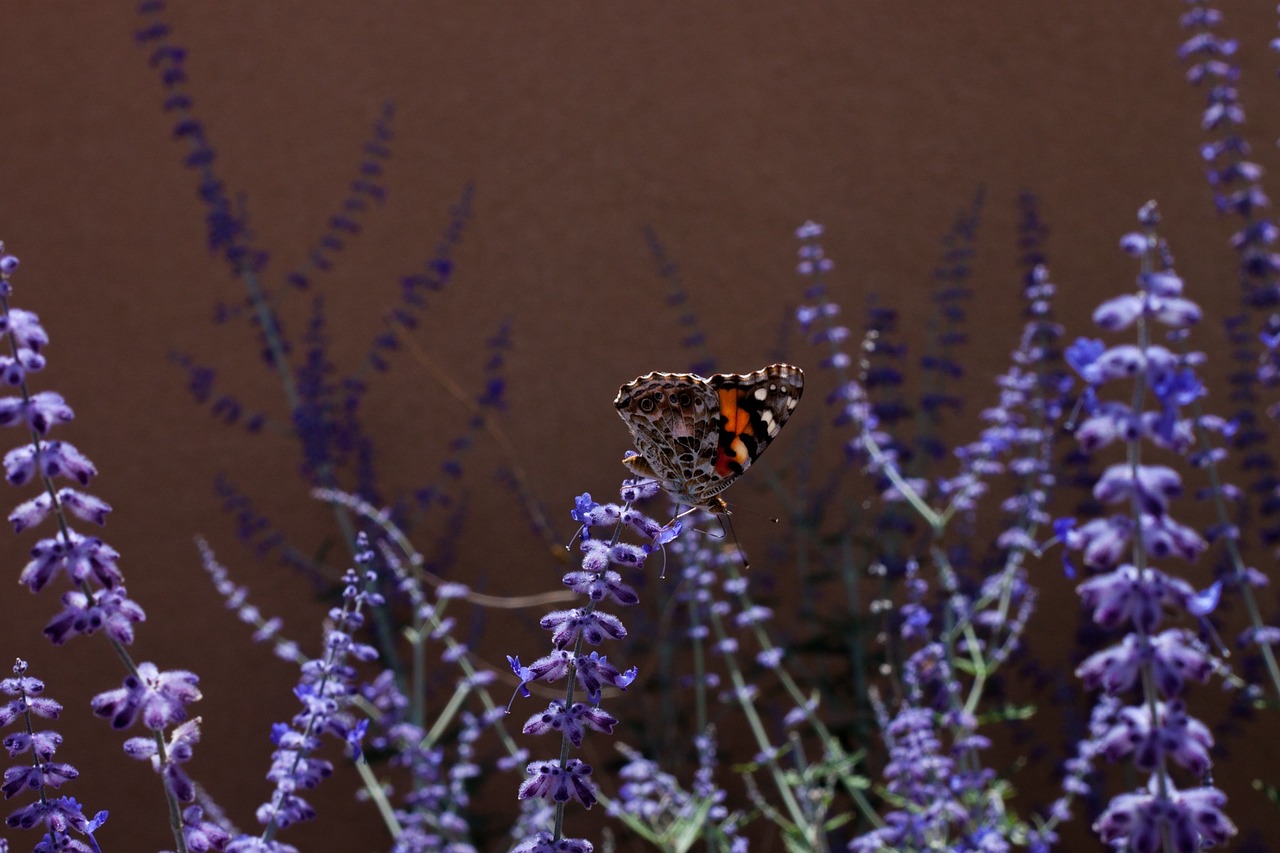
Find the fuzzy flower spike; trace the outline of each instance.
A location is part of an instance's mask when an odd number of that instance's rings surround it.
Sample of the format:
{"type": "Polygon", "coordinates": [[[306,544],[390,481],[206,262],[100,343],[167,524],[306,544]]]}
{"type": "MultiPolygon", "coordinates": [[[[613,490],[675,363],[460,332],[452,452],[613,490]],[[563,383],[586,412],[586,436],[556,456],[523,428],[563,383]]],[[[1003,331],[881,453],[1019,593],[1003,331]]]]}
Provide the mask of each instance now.
{"type": "MultiPolygon", "coordinates": [[[[1081,552],[1093,575],[1077,588],[1096,625],[1123,634],[1117,642],[1086,659],[1076,671],[1088,689],[1101,691],[1091,728],[1068,780],[1082,778],[1082,768],[1098,757],[1126,761],[1147,781],[1114,797],[1092,828],[1105,843],[1131,850],[1192,852],[1225,843],[1237,830],[1223,810],[1226,795],[1203,781],[1209,778],[1213,740],[1207,727],[1190,714],[1184,697],[1189,683],[1206,680],[1215,665],[1193,631],[1166,624],[1180,613],[1197,620],[1213,608],[1217,588],[1200,595],[1189,583],[1154,563],[1194,559],[1207,545],[1197,532],[1172,518],[1173,506],[1183,487],[1178,470],[1143,459],[1148,446],[1183,457],[1192,454],[1196,429],[1212,429],[1221,422],[1207,417],[1187,418],[1183,409],[1205,392],[1194,370],[1204,358],[1181,345],[1187,328],[1200,319],[1200,309],[1183,295],[1183,285],[1157,232],[1159,213],[1151,201],[1138,212],[1142,229],[1121,239],[1122,248],[1142,261],[1136,291],[1104,302],[1094,313],[1094,322],[1106,332],[1133,331],[1137,342],[1108,345],[1099,340],[1079,339],[1067,352],[1068,361],[1086,382],[1085,415],[1075,434],[1084,449],[1093,452],[1115,443],[1125,449],[1125,459],[1109,466],[1094,485],[1094,498],[1117,511],[1082,525],[1060,524],[1066,547],[1081,552]],[[1153,333],[1163,325],[1173,348],[1155,342],[1153,333]],[[1119,395],[1099,393],[1118,384],[1126,387],[1119,395]]],[[[1065,800],[1054,811],[1065,816],[1065,800]]]]}
{"type": "Polygon", "coordinates": [[[519,678],[519,694],[530,697],[529,683],[565,680],[563,698],[552,699],[546,709],[528,718],[523,733],[534,735],[559,733],[561,742],[559,758],[529,762],[526,781],[519,787],[519,799],[528,803],[540,801],[553,805],[550,828],[531,827],[515,848],[516,853],[590,853],[595,848],[588,840],[563,838],[564,806],[573,799],[588,809],[597,801],[596,785],[591,777],[592,768],[580,759],[570,757],[572,749],[581,747],[587,730],[610,734],[618,720],[600,707],[606,687],[624,691],[638,675],[635,666],[623,671],[596,650],[586,654],[586,646],[624,638],[627,632],[620,619],[598,608],[606,601],[625,607],[639,602],[634,590],[623,582],[618,568],[641,569],[649,550],[620,540],[624,526],[649,540],[661,525],[634,509],[632,503],[655,496],[659,490],[657,482],[627,480],[621,488],[622,504],[598,504],[587,493],[577,497],[570,517],[581,525],[582,567],[563,576],[563,584],[588,599],[581,607],[548,613],[540,624],[551,633],[553,651],[525,667],[516,656],[507,656],[512,670],[519,678]],[[593,528],[611,528],[610,539],[592,538],[593,528]],[[579,689],[586,695],[587,703],[575,699],[579,689]]]}
{"type": "Polygon", "coordinates": [[[61,735],[51,730],[36,730],[36,718],[56,720],[63,708],[59,703],[42,695],[45,685],[41,680],[27,675],[27,663],[19,658],[13,668],[14,677],[0,680],[0,692],[12,698],[0,705],[0,728],[20,721],[22,730],[6,735],[3,745],[11,758],[28,753],[29,759],[5,770],[3,778],[3,795],[8,799],[28,790],[37,792],[37,800],[9,815],[5,821],[9,827],[25,829],[44,827],[45,833],[35,849],[39,851],[69,851],[73,853],[99,853],[100,849],[92,834],[107,820],[107,811],[98,812],[92,819],[86,818],[79,803],[72,797],[53,796],[52,790],[77,777],[79,772],[69,764],[53,760],[54,754],[63,741],[61,735]],[[69,834],[71,830],[87,838],[83,842],[69,834]]]}
{"type": "Polygon", "coordinates": [[[188,840],[216,830],[180,805],[194,799],[194,786],[178,766],[188,760],[198,735],[198,721],[187,722],[187,706],[201,698],[196,674],[183,670],[162,670],[152,662],[135,662],[127,648],[134,640],[134,625],[145,618],[142,608],[127,595],[119,564],[120,554],[100,537],[79,532],[72,521],[102,526],[111,508],[105,501],[82,490],[98,473],[90,459],[67,442],[50,437],[52,429],[73,419],[73,411],[60,394],[50,391],[31,391],[27,377],[43,369],[49,337],[35,314],[10,306],[11,280],[19,261],[0,246],[0,333],[8,342],[8,352],[0,355],[0,379],[16,393],[0,398],[0,425],[25,429],[26,441],[3,456],[5,477],[13,486],[39,485],[40,493],[18,505],[8,517],[19,534],[51,519],[56,527],[53,535],[35,542],[18,581],[37,594],[61,578],[69,587],[61,596],[62,610],[44,627],[45,636],[57,646],[75,637],[102,633],[127,672],[121,687],[98,694],[90,701],[94,712],[120,731],[140,722],[149,733],[125,742],[125,753],[136,760],[150,760],[162,779],[170,825],[178,853],[188,851],[188,840]],[[71,481],[70,487],[57,485],[63,479],[71,481]]]}

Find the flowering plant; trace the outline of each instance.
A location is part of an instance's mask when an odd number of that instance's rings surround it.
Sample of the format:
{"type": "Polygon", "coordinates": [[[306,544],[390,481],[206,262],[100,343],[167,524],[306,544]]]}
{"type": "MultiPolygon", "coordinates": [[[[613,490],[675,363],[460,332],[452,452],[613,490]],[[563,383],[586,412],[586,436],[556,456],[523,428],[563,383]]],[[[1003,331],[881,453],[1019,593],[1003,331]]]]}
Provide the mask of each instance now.
{"type": "MultiPolygon", "coordinates": [[[[53,646],[99,635],[120,671],[85,673],[90,711],[123,734],[116,748],[155,772],[154,803],[136,791],[129,806],[166,825],[174,851],[293,851],[292,830],[327,817],[317,798],[341,776],[353,780],[370,821],[361,843],[394,851],[585,853],[629,842],[662,850],[1071,850],[1086,835],[1122,851],[1197,851],[1249,836],[1231,754],[1240,717],[1266,719],[1280,700],[1279,636],[1266,590],[1278,508],[1267,395],[1280,379],[1280,263],[1260,167],[1247,159],[1234,42],[1217,35],[1223,15],[1197,0],[1183,14],[1188,81],[1207,90],[1202,154],[1217,209],[1233,222],[1242,311],[1224,319],[1203,308],[1206,285],[1180,277],[1154,201],[1118,243],[1138,272],[1093,311],[1090,334],[1060,324],[1037,196],[1019,197],[1022,327],[972,426],[964,410],[974,251],[989,199],[979,190],[943,239],[923,354],[913,377],[897,311],[877,297],[858,319],[818,223],[800,225],[797,304],[787,324],[806,344],[786,358],[813,365],[828,408],[796,417],[774,455],[747,478],[772,487],[785,512],[751,571],[725,515],[663,502],[658,481],[625,479],[615,502],[564,485],[564,513],[543,511],[501,426],[515,322],[505,317],[485,338],[479,388],[469,390],[413,342],[431,300],[445,297],[475,190],[465,186],[433,251],[402,278],[399,298],[354,365],[338,359],[319,285],[387,192],[380,179],[394,139],[394,108],[380,109],[346,195],[299,267],[278,271],[250,228],[246,206],[226,186],[163,3],[146,0],[139,32],[205,208],[209,248],[246,291],[243,301],[217,305],[220,322],[248,321],[286,402],[284,422],[249,406],[192,352],[174,354],[196,400],[221,421],[256,437],[274,428],[295,442],[304,488],[334,514],[332,540],[350,552],[341,569],[322,548],[296,542],[230,477],[215,485],[251,549],[298,569],[329,602],[317,643],[292,637],[203,538],[193,548],[215,592],[255,638],[296,666],[297,711],[265,732],[260,805],[241,815],[200,784],[194,757],[203,750],[198,662],[169,647],[142,661],[132,651],[147,615],[165,611],[129,597],[121,554],[98,534],[113,509],[94,489],[97,466],[58,432],[74,417],[67,399],[39,384],[52,341],[39,317],[11,303],[19,260],[0,246],[1,422],[21,434],[2,462],[8,483],[28,491],[8,516],[17,536],[37,536],[16,576],[28,594],[59,593],[42,632],[53,646]],[[430,482],[396,488],[385,475],[366,413],[370,387],[411,351],[468,415],[430,482]],[[505,461],[500,480],[516,497],[555,590],[531,596],[502,596],[458,545],[469,512],[462,487],[482,443],[505,461]],[[1082,614],[1068,666],[1043,642],[1045,601],[1082,614]],[[1225,396],[1212,396],[1216,352],[1203,338],[1220,319],[1240,360],[1225,396]],[[307,327],[295,335],[280,306],[311,294],[307,327]],[[533,609],[551,647],[524,645],[519,616],[533,609]],[[1209,682],[1225,687],[1230,709],[1214,708],[1209,682]]],[[[11,841],[38,851],[127,849],[109,819],[59,790],[81,778],[52,722],[65,712],[20,658],[0,685],[5,748],[16,763],[3,774],[11,841]]],[[[643,232],[677,312],[689,369],[712,374],[715,351],[657,228],[643,232]]],[[[1249,768],[1255,788],[1280,802],[1270,770],[1249,768]]],[[[611,467],[616,454],[584,441],[585,453],[611,467]]]]}

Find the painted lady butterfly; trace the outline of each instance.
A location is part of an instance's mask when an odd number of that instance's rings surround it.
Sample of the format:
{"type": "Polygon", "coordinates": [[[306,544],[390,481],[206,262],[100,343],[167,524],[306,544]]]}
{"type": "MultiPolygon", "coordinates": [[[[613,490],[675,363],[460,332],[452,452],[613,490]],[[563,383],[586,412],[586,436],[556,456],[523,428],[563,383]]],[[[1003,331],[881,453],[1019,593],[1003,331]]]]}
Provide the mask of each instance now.
{"type": "Polygon", "coordinates": [[[652,372],[622,386],[614,403],[632,435],[637,452],[627,453],[622,462],[637,476],[654,479],[683,504],[720,513],[728,512],[720,494],[754,463],[781,429],[797,405],[803,389],[803,371],[789,364],[774,364],[749,374],[716,374],[706,378],[692,374],[652,372]]]}

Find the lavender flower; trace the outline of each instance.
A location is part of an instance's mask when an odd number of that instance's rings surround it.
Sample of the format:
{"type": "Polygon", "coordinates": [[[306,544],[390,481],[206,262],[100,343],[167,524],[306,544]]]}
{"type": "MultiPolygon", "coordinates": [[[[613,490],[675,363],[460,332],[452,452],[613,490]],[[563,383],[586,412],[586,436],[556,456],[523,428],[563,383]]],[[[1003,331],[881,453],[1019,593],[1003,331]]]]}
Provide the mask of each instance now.
{"type": "MultiPolygon", "coordinates": [[[[128,671],[122,687],[93,697],[93,712],[110,719],[114,728],[125,729],[140,720],[156,734],[186,718],[186,705],[200,699],[196,675],[183,670],[163,671],[151,662],[135,663],[125,646],[133,641],[133,624],[146,618],[141,606],[127,597],[117,551],[97,536],[84,535],[72,527],[71,517],[102,526],[111,507],[96,496],[74,489],[57,487],[54,479],[65,476],[84,488],[98,472],[90,460],[69,444],[46,437],[54,426],[72,420],[73,412],[60,395],[53,392],[31,392],[26,378],[46,366],[43,350],[50,340],[35,314],[10,307],[11,277],[19,263],[0,246],[0,332],[10,344],[3,371],[5,379],[19,394],[0,399],[0,421],[11,426],[26,426],[28,442],[4,455],[4,467],[8,481],[17,487],[33,481],[40,483],[43,492],[18,506],[9,517],[17,531],[24,531],[52,518],[58,527],[55,535],[36,542],[18,580],[36,594],[61,576],[73,587],[62,596],[63,611],[45,626],[45,634],[54,644],[101,630],[128,671]]],[[[191,795],[190,785],[180,785],[162,741],[157,741],[157,769],[161,770],[171,827],[180,850],[184,848],[179,803],[191,795]]]]}
{"type": "Polygon", "coordinates": [[[36,731],[34,718],[57,719],[62,709],[60,703],[43,696],[44,682],[27,675],[27,663],[19,658],[13,667],[14,677],[0,680],[0,691],[14,698],[0,706],[0,729],[16,721],[22,721],[24,730],[4,737],[4,747],[12,758],[29,752],[31,762],[14,766],[4,771],[2,792],[7,800],[26,790],[36,791],[38,800],[10,814],[6,819],[7,826],[24,829],[42,826],[46,833],[35,849],[79,853],[98,853],[99,848],[92,834],[107,820],[108,813],[102,810],[91,819],[85,817],[81,806],[73,797],[53,797],[50,791],[79,776],[78,771],[69,764],[52,760],[62,741],[61,735],[51,730],[36,731]],[[87,838],[87,843],[71,837],[68,830],[73,830],[87,838]]]}
{"type": "Polygon", "coordinates": [[[279,617],[265,618],[257,607],[248,602],[248,589],[233,582],[224,566],[219,563],[212,549],[203,537],[196,537],[196,545],[201,555],[202,566],[212,579],[215,589],[223,599],[227,608],[235,610],[240,620],[255,628],[253,638],[255,642],[272,642],[274,655],[284,660],[300,664],[307,662],[296,642],[279,636],[279,632],[282,622],[279,617]]]}
{"type": "Polygon", "coordinates": [[[344,579],[343,605],[330,611],[330,627],[326,630],[323,657],[303,662],[301,678],[295,692],[304,707],[289,723],[274,725],[271,737],[276,746],[267,778],[276,785],[272,798],[258,809],[257,818],[266,827],[260,837],[239,836],[225,848],[231,853],[286,849],[273,840],[277,830],[316,816],[312,806],[297,792],[313,788],[333,772],[330,762],[312,756],[322,734],[330,734],[348,743],[355,756],[368,721],[356,721],[349,709],[355,690],[353,668],[347,662],[349,656],[367,662],[377,659],[376,649],[355,640],[353,634],[363,625],[365,606],[380,606],[382,597],[369,591],[377,577],[366,568],[375,556],[363,534],[358,539],[356,561],[361,570],[349,570],[344,579]]]}
{"type": "MultiPolygon", "coordinates": [[[[927,417],[930,427],[936,427],[941,421],[945,409],[958,410],[962,404],[959,396],[949,391],[963,375],[963,366],[954,354],[959,346],[967,342],[968,336],[963,330],[964,306],[973,293],[967,284],[971,271],[971,262],[985,199],[985,188],[978,187],[969,209],[958,214],[950,230],[943,238],[943,258],[933,272],[934,285],[932,297],[936,322],[930,325],[928,350],[920,359],[921,373],[926,386],[919,399],[919,411],[927,417]]],[[[941,441],[932,434],[919,434],[917,438],[917,449],[925,458],[938,459],[944,455],[945,449],[941,441]]]]}
{"type": "Polygon", "coordinates": [[[496,675],[473,664],[466,644],[454,636],[455,620],[445,612],[454,602],[486,600],[462,584],[435,580],[434,601],[425,588],[424,580],[432,580],[426,560],[392,521],[393,513],[347,493],[320,489],[312,495],[341,506],[383,531],[377,547],[382,578],[407,605],[412,616],[402,633],[413,647],[412,658],[419,663],[406,677],[388,668],[359,686],[359,696],[353,699],[370,718],[366,740],[372,754],[387,756],[388,765],[408,772],[411,784],[401,787],[378,781],[361,761],[357,763],[369,794],[378,804],[394,840],[392,853],[416,853],[421,850],[439,850],[445,853],[475,853],[470,838],[474,830],[466,815],[471,802],[471,782],[482,773],[475,746],[484,732],[496,732],[507,753],[497,763],[500,770],[514,770],[528,762],[527,752],[518,748],[501,725],[506,714],[487,692],[496,675]],[[434,721],[425,720],[425,700],[433,685],[426,680],[440,675],[425,668],[433,643],[445,646],[441,659],[460,670],[447,706],[434,721]],[[478,697],[484,709],[475,713],[463,705],[471,697],[478,697]],[[456,720],[460,725],[447,735],[449,724],[456,720]]]}
{"type": "MultiPolygon", "coordinates": [[[[1180,18],[1181,26],[1192,33],[1177,51],[1180,59],[1187,63],[1187,80],[1205,91],[1206,105],[1201,115],[1201,127],[1208,136],[1199,148],[1217,212],[1235,217],[1239,225],[1228,241],[1237,254],[1237,274],[1243,311],[1225,319],[1232,355],[1241,367],[1229,373],[1230,399],[1239,406],[1233,414],[1232,446],[1241,452],[1252,481],[1243,495],[1271,495],[1280,484],[1273,455],[1268,448],[1268,436],[1258,422],[1258,382],[1273,388],[1280,380],[1280,266],[1280,253],[1275,250],[1280,231],[1270,211],[1271,203],[1261,184],[1263,168],[1249,159],[1251,150],[1242,130],[1246,115],[1239,97],[1240,66],[1234,60],[1239,42],[1217,34],[1224,15],[1204,0],[1189,0],[1189,9],[1180,18]],[[1268,312],[1259,325],[1254,315],[1268,312]],[[1258,356],[1259,340],[1264,350],[1258,356]]],[[[1280,539],[1280,525],[1274,518],[1280,502],[1265,498],[1257,504],[1265,523],[1254,525],[1264,543],[1273,544],[1280,539]]],[[[1267,412],[1274,418],[1280,410],[1274,405],[1267,412]]],[[[1277,671],[1273,660],[1268,668],[1277,671]]]]}
{"type": "Polygon", "coordinates": [[[618,774],[622,782],[616,797],[607,803],[609,813],[622,821],[630,831],[661,849],[686,849],[696,837],[704,838],[713,850],[746,851],[746,839],[738,834],[744,815],[725,808],[726,793],[715,785],[711,778],[715,762],[715,741],[712,735],[699,735],[695,738],[699,762],[693,790],[686,790],[674,776],[662,770],[657,762],[647,759],[635,750],[619,743],[618,749],[628,758],[618,774]]]}
{"type": "Polygon", "coordinates": [[[656,265],[658,275],[668,283],[669,291],[666,301],[669,306],[680,311],[679,322],[682,329],[681,344],[690,351],[692,359],[688,367],[689,372],[701,375],[709,375],[715,372],[715,362],[705,333],[696,314],[688,305],[688,291],[680,275],[678,266],[669,256],[655,229],[647,224],[643,229],[643,236],[656,265]]]}
{"type": "MultiPolygon", "coordinates": [[[[1100,627],[1126,631],[1120,642],[1089,657],[1076,671],[1088,686],[1106,692],[1105,714],[1095,716],[1089,747],[1081,749],[1081,759],[1127,759],[1150,779],[1143,789],[1117,795],[1093,827],[1103,841],[1141,851],[1168,849],[1191,851],[1222,843],[1237,831],[1221,809],[1226,797],[1211,786],[1178,791],[1172,765],[1183,766],[1197,781],[1208,777],[1213,740],[1206,726],[1188,714],[1181,697],[1190,681],[1204,681],[1214,668],[1205,649],[1191,632],[1174,628],[1156,632],[1169,613],[1185,612],[1198,620],[1212,605],[1184,581],[1149,564],[1149,559],[1178,556],[1193,560],[1206,545],[1193,530],[1170,519],[1170,510],[1182,490],[1181,475],[1172,468],[1143,462],[1143,443],[1187,455],[1194,431],[1213,425],[1205,419],[1185,420],[1179,411],[1200,393],[1194,369],[1202,357],[1185,351],[1178,355],[1151,340],[1157,324],[1171,328],[1170,339],[1181,342],[1185,328],[1199,320],[1200,310],[1182,296],[1182,284],[1156,231],[1160,217],[1153,201],[1138,212],[1143,231],[1125,237],[1121,246],[1143,260],[1136,293],[1104,302],[1093,317],[1105,330],[1135,328],[1138,342],[1107,347],[1100,342],[1076,343],[1068,358],[1090,387],[1082,431],[1092,448],[1106,447],[1094,437],[1108,433],[1127,446],[1127,462],[1109,467],[1094,486],[1094,497],[1102,504],[1119,505],[1123,511],[1065,532],[1065,547],[1084,551],[1086,564],[1100,572],[1078,586],[1082,600],[1100,627]],[[1107,382],[1133,384],[1123,397],[1132,402],[1100,400],[1097,393],[1107,382]],[[1127,707],[1117,698],[1136,688],[1141,694],[1137,703],[1127,707]],[[1155,408],[1148,409],[1148,393],[1155,395],[1155,408]],[[1100,430],[1095,422],[1105,419],[1110,424],[1100,430]]],[[[1075,783],[1088,771],[1076,770],[1068,778],[1075,783]]]]}
{"type": "Polygon", "coordinates": [[[636,667],[623,671],[595,650],[586,655],[584,646],[627,636],[621,620],[597,608],[606,598],[624,606],[639,600],[611,564],[640,569],[649,551],[619,540],[624,525],[648,536],[662,526],[633,509],[632,502],[654,496],[659,488],[654,481],[625,481],[622,488],[623,505],[598,504],[587,493],[576,498],[571,516],[580,523],[580,546],[583,553],[582,569],[566,573],[563,583],[589,599],[583,607],[552,612],[543,618],[541,626],[552,632],[553,651],[525,667],[515,655],[507,658],[519,681],[518,693],[528,698],[530,683],[566,680],[564,699],[552,700],[545,711],[531,716],[524,727],[525,734],[561,733],[560,759],[531,761],[526,768],[527,778],[519,788],[519,800],[541,799],[554,805],[551,830],[537,829],[516,847],[522,851],[590,851],[593,847],[584,840],[563,838],[564,805],[572,799],[589,809],[598,799],[590,765],[568,755],[571,747],[580,747],[586,728],[610,734],[617,720],[599,707],[605,687],[625,690],[637,677],[636,667]],[[609,542],[590,536],[594,527],[613,527],[609,542]],[[589,704],[574,701],[577,688],[586,694],[589,704]]]}
{"type": "MultiPolygon", "coordinates": [[[[998,379],[999,401],[981,413],[986,425],[977,440],[956,450],[960,470],[950,478],[908,477],[902,444],[886,433],[867,392],[870,359],[879,342],[869,334],[855,379],[844,379],[836,396],[842,403],[844,419],[859,429],[851,447],[883,481],[883,499],[916,511],[940,543],[929,551],[946,597],[937,605],[929,599],[919,562],[906,553],[897,555],[907,600],[896,611],[887,600],[873,605],[873,612],[893,613],[896,629],[888,655],[905,654],[902,677],[904,696],[894,716],[877,701],[877,714],[891,758],[885,769],[886,789],[896,807],[883,817],[881,827],[854,840],[850,849],[911,849],[1002,850],[1017,842],[1042,847],[1052,839],[1052,829],[1033,829],[1005,812],[1003,789],[992,771],[983,768],[978,753],[988,745],[973,712],[984,687],[1019,646],[1037,597],[1023,563],[1037,549],[1037,531],[1049,524],[1046,506],[1052,485],[1053,436],[1063,408],[1063,381],[1044,365],[1061,331],[1048,317],[1054,290],[1043,267],[1034,268],[1024,290],[1029,316],[1009,370],[998,379]],[[1014,493],[1001,504],[1010,521],[995,543],[1002,555],[995,570],[977,582],[962,575],[940,540],[955,515],[972,516],[997,475],[1010,474],[1014,493]],[[964,680],[952,663],[957,658],[966,662],[964,680]]],[[[906,521],[884,531],[895,539],[878,543],[872,574],[887,575],[898,532],[911,530],[906,521]]],[[[832,303],[824,301],[800,315],[802,326],[837,313],[832,303]]],[[[917,463],[931,456],[927,453],[909,457],[917,463]]],[[[946,369],[945,363],[935,360],[932,369],[946,369]]]]}
{"type": "Polygon", "coordinates": [[[173,40],[172,29],[163,16],[165,5],[161,0],[145,0],[137,8],[145,23],[135,36],[139,45],[150,51],[148,61],[158,74],[165,93],[163,105],[165,112],[174,116],[173,138],[186,141],[190,148],[183,164],[197,173],[199,195],[206,208],[207,238],[210,252],[222,255],[237,276],[244,270],[261,270],[267,259],[266,253],[252,244],[246,216],[233,202],[214,166],[217,156],[202,122],[193,111],[193,100],[187,89],[186,49],[173,40]]]}
{"type": "Polygon", "coordinates": [[[295,287],[302,289],[309,287],[314,273],[331,271],[333,264],[332,256],[344,248],[346,239],[359,234],[361,230],[360,218],[368,209],[370,201],[379,204],[385,202],[387,189],[379,180],[383,172],[382,162],[390,157],[389,143],[393,136],[391,125],[395,110],[392,103],[387,102],[373,125],[370,137],[362,147],[365,157],[358,165],[357,176],[348,185],[349,194],[341,202],[341,212],[333,215],[327,220],[325,233],[308,254],[309,268],[299,268],[286,276],[286,280],[295,287]]]}

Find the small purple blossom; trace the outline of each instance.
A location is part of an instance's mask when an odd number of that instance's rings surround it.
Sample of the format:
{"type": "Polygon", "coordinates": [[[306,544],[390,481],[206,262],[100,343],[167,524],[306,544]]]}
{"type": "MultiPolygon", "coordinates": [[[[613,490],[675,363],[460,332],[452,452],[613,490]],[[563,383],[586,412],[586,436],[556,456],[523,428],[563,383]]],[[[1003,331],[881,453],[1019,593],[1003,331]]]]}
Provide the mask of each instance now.
{"type": "Polygon", "coordinates": [[[186,705],[202,698],[196,685],[199,679],[195,674],[184,670],[162,671],[153,663],[145,662],[138,665],[137,673],[127,676],[122,687],[96,695],[91,702],[94,713],[109,720],[114,729],[126,729],[140,719],[147,728],[157,731],[186,719],[186,705]]]}
{"type": "Polygon", "coordinates": [[[563,767],[553,761],[533,761],[527,766],[528,779],[521,785],[518,795],[520,799],[536,797],[558,803],[565,803],[572,799],[589,808],[596,802],[594,785],[589,779],[592,768],[578,759],[569,759],[563,767]]]}
{"type": "Polygon", "coordinates": [[[511,853],[593,853],[594,847],[590,842],[583,839],[567,838],[553,839],[551,833],[544,831],[538,831],[535,835],[521,842],[512,849],[511,853]]]}
{"type": "Polygon", "coordinates": [[[72,636],[89,635],[101,630],[121,645],[130,645],[134,638],[133,624],[145,620],[145,613],[137,603],[126,596],[125,588],[121,586],[113,589],[101,589],[94,592],[92,598],[77,590],[68,591],[62,595],[63,610],[46,625],[44,633],[54,645],[60,645],[72,636]]]}
{"type": "Polygon", "coordinates": [[[522,729],[525,734],[536,735],[545,734],[555,731],[561,732],[576,748],[581,746],[584,733],[587,728],[610,735],[618,720],[600,708],[578,702],[566,709],[563,700],[552,700],[547,709],[530,717],[522,729]]]}
{"type": "Polygon", "coordinates": [[[1120,795],[1114,798],[1093,827],[1103,842],[1114,844],[1125,844],[1136,853],[1154,853],[1161,849],[1161,834],[1168,832],[1177,853],[1196,853],[1206,844],[1222,844],[1236,834],[1237,829],[1222,810],[1227,798],[1220,790],[1212,787],[1172,790],[1165,797],[1157,793],[1156,780],[1153,776],[1147,791],[1120,795]]]}
{"type": "Polygon", "coordinates": [[[579,637],[591,645],[598,645],[606,639],[619,640],[626,636],[626,630],[621,621],[615,617],[601,611],[579,608],[571,610],[554,611],[544,616],[540,623],[543,628],[552,631],[552,643],[555,648],[562,649],[576,644],[579,637]]]}

